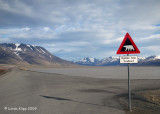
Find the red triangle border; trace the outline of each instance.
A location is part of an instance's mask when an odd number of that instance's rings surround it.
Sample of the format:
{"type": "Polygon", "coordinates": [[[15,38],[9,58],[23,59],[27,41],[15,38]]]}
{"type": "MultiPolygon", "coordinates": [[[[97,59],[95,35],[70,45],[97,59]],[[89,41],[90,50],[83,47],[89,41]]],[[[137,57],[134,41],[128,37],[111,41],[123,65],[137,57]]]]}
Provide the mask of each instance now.
{"type": "Polygon", "coordinates": [[[118,50],[116,54],[139,54],[140,52],[136,45],[129,34],[130,33],[126,33],[126,34],[118,50]],[[128,39],[129,39],[136,51],[121,51],[122,47],[123,49],[124,44],[128,37],[128,39]]]}

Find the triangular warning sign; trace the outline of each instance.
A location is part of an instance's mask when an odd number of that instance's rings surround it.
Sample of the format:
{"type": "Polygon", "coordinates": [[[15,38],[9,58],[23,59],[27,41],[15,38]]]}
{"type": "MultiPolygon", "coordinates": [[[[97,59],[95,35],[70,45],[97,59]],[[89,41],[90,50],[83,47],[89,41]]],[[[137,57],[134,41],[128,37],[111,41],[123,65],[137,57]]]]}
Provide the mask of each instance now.
{"type": "Polygon", "coordinates": [[[124,38],[117,52],[117,54],[137,54],[141,52],[139,50],[130,36],[129,33],[127,33],[124,38]]]}

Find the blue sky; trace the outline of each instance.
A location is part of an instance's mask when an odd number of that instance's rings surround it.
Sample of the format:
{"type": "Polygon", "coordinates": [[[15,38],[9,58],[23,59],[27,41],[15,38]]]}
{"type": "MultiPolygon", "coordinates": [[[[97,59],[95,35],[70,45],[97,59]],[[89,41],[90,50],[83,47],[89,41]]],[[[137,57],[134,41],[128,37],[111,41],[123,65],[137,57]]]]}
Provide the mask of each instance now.
{"type": "Polygon", "coordinates": [[[37,45],[41,46],[45,48],[55,55],[68,60],[77,60],[81,58],[86,57],[104,58],[110,56],[118,56],[120,55],[115,55],[127,31],[131,36],[134,41],[141,52],[139,56],[160,55],[160,15],[159,11],[160,5],[160,0],[0,0],[0,41],[3,43],[23,43],[37,45]]]}

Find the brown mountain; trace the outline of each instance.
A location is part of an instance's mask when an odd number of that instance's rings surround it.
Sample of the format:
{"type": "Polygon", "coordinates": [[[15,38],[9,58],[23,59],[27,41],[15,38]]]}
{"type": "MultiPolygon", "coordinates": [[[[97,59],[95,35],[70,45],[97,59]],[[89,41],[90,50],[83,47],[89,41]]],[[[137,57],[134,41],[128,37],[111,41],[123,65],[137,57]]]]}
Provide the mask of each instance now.
{"type": "Polygon", "coordinates": [[[3,64],[25,64],[42,65],[72,65],[74,64],[70,62],[62,59],[58,57],[53,55],[44,48],[43,47],[30,45],[24,44],[5,43],[1,43],[3,44],[0,44],[0,63],[3,64]]]}

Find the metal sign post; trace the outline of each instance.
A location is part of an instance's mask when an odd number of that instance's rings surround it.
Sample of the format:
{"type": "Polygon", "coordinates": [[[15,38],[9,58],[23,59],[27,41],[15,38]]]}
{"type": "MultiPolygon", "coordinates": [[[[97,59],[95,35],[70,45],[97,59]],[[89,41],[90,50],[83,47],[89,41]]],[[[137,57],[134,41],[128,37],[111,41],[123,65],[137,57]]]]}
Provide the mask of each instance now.
{"type": "Polygon", "coordinates": [[[130,36],[129,33],[126,33],[126,34],[118,50],[117,49],[117,54],[127,54],[127,56],[124,56],[120,57],[120,63],[128,63],[128,108],[130,112],[131,110],[131,95],[130,80],[130,63],[138,63],[138,57],[136,56],[129,56],[129,54],[139,54],[140,52],[136,45],[130,36]]]}
{"type": "MultiPolygon", "coordinates": [[[[128,108],[131,112],[131,94],[130,81],[130,63],[128,63],[128,106],[129,104],[128,108]]],[[[129,56],[129,54],[126,55],[129,56]]]]}

